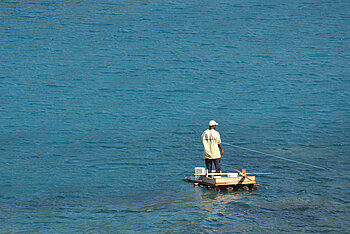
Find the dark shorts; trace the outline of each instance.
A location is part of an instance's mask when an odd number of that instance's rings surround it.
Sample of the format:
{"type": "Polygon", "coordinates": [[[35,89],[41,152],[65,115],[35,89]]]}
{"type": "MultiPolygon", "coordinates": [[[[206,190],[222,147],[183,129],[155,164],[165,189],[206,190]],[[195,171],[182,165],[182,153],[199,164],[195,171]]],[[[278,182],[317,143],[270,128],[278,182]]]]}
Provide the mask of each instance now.
{"type": "Polygon", "coordinates": [[[220,171],[221,173],[221,169],[220,160],[222,158],[217,158],[219,159],[205,159],[206,168],[208,169],[208,173],[211,173],[212,169],[212,163],[214,163],[215,167],[215,171],[219,173],[220,171]]]}

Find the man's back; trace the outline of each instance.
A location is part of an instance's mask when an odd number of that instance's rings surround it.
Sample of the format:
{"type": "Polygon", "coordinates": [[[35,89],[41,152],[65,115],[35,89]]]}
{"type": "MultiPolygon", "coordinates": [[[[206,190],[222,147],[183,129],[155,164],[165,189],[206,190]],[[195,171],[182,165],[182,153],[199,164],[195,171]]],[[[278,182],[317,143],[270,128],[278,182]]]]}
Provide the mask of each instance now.
{"type": "Polygon", "coordinates": [[[221,144],[221,140],[219,132],[213,129],[208,129],[202,133],[202,141],[204,148],[204,158],[207,159],[214,159],[221,158],[221,157],[218,145],[221,144]]]}

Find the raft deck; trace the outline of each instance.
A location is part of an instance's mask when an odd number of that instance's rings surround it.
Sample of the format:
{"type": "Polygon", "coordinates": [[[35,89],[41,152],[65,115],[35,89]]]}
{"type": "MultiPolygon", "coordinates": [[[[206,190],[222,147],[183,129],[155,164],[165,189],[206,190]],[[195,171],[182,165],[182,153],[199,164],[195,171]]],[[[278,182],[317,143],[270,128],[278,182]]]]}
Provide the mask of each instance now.
{"type": "Polygon", "coordinates": [[[185,181],[192,183],[195,185],[203,186],[216,191],[224,190],[231,191],[240,189],[247,190],[256,190],[258,185],[256,182],[256,176],[247,176],[245,169],[242,169],[242,172],[239,172],[240,176],[234,177],[222,177],[233,173],[208,173],[206,170],[205,174],[195,174],[196,178],[186,178],[185,181]]]}

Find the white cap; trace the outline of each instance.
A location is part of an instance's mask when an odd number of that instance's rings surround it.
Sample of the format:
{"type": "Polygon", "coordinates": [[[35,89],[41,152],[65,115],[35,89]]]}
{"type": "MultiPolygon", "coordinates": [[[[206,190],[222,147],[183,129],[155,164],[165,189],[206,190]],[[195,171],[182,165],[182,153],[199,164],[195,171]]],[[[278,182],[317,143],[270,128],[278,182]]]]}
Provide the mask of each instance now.
{"type": "Polygon", "coordinates": [[[214,126],[219,124],[215,121],[213,120],[212,120],[209,122],[209,126],[214,126]]]}

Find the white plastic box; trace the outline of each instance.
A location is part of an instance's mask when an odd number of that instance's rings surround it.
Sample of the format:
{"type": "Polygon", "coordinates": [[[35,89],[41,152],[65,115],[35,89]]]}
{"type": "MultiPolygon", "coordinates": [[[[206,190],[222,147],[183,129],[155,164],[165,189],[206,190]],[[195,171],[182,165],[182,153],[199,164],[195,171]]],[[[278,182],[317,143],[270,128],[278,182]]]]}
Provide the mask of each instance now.
{"type": "Polygon", "coordinates": [[[198,174],[196,175],[195,176],[196,179],[200,179],[204,176],[201,175],[205,175],[205,168],[203,167],[195,167],[195,174],[198,174]]]}
{"type": "Polygon", "coordinates": [[[200,174],[205,175],[205,168],[203,167],[195,167],[195,174],[200,174]]]}
{"type": "Polygon", "coordinates": [[[238,177],[238,173],[229,173],[228,172],[227,177],[238,177]]]}

